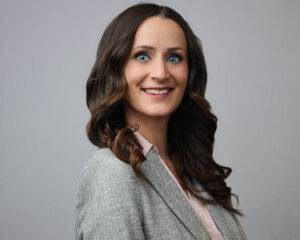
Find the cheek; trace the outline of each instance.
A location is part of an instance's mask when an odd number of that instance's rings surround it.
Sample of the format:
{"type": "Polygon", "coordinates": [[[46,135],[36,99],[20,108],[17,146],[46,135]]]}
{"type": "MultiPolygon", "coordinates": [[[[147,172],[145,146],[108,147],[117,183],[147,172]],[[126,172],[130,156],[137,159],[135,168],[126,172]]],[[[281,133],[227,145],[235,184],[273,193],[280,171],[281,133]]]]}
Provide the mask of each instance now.
{"type": "Polygon", "coordinates": [[[125,79],[128,85],[138,85],[143,77],[145,72],[144,68],[143,68],[135,63],[133,62],[129,62],[124,69],[124,71],[123,71],[125,79]]]}
{"type": "Polygon", "coordinates": [[[177,84],[183,88],[185,89],[188,81],[188,69],[187,67],[184,67],[177,69],[176,75],[177,77],[177,84]]]}

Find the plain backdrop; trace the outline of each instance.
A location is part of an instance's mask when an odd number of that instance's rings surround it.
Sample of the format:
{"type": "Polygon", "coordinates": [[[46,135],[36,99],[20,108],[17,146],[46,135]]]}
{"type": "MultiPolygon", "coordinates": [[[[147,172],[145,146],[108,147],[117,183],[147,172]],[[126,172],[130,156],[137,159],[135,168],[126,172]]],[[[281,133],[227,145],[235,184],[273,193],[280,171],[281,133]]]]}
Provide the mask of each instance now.
{"type": "MultiPolygon", "coordinates": [[[[80,171],[96,149],[86,138],[85,127],[90,116],[85,103],[85,84],[95,59],[98,43],[105,28],[118,13],[139,1],[116,1],[26,0],[0,0],[0,114],[0,239],[6,240],[75,239],[74,214],[74,199],[80,171]]],[[[240,197],[239,207],[247,215],[240,220],[249,238],[258,240],[291,239],[300,239],[299,223],[300,219],[299,164],[300,113],[299,109],[300,75],[299,57],[300,53],[300,2],[279,0],[225,1],[204,0],[178,1],[152,1],[175,9],[185,18],[202,42],[208,70],[208,82],[206,96],[218,118],[214,156],[216,162],[234,169],[227,182],[240,197]]]]}

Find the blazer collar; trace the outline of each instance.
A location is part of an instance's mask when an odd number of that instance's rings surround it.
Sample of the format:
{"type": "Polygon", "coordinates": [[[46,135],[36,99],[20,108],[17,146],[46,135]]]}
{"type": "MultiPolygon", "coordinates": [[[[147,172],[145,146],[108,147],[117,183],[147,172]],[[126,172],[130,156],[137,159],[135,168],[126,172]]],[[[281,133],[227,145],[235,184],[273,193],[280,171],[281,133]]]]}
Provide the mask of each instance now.
{"type": "MultiPolygon", "coordinates": [[[[182,192],[159,160],[154,149],[152,145],[146,156],[146,161],[143,162],[140,168],[145,177],[149,180],[150,184],[163,200],[171,210],[177,217],[196,239],[211,239],[205,228],[190,205],[185,197],[182,192]]],[[[209,211],[217,226],[216,217],[213,208],[208,208],[209,211]]],[[[204,194],[203,196],[208,197],[208,193],[206,196],[204,194]]],[[[200,189],[202,187],[199,185],[200,189]]]]}

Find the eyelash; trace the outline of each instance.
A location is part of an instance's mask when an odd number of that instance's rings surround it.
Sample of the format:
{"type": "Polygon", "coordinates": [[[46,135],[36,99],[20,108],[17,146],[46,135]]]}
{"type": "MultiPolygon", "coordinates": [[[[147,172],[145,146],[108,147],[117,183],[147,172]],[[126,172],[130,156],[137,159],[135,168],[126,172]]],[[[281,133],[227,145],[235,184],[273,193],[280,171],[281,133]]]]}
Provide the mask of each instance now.
{"type": "MultiPolygon", "coordinates": [[[[181,55],[177,54],[173,54],[169,56],[172,57],[177,57],[178,59],[178,61],[174,63],[177,63],[181,61],[182,61],[183,57],[181,55]]],[[[142,51],[137,53],[134,55],[135,60],[136,58],[137,60],[137,57],[141,55],[146,55],[149,59],[149,55],[145,52],[142,51]]],[[[144,62],[146,61],[142,61],[140,62],[144,62]]]]}

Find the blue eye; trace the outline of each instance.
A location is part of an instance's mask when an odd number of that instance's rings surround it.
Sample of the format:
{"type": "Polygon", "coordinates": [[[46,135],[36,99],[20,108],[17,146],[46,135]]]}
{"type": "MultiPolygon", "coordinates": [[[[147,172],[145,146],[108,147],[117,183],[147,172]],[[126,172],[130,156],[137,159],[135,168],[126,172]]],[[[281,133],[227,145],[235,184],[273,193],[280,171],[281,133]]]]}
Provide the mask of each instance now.
{"type": "MultiPolygon", "coordinates": [[[[145,62],[145,61],[149,60],[149,56],[144,52],[139,52],[134,55],[134,58],[141,62],[145,62]]],[[[174,55],[170,55],[170,58],[169,56],[168,61],[172,62],[173,63],[177,63],[181,61],[182,59],[182,57],[181,56],[177,54],[172,54],[174,55]]]]}
{"type": "Polygon", "coordinates": [[[175,62],[175,63],[179,62],[182,58],[178,55],[172,55],[172,57],[171,55],[169,59],[174,59],[172,60],[171,61],[171,62],[175,62]]]}
{"type": "Polygon", "coordinates": [[[147,59],[145,58],[148,58],[147,54],[143,53],[139,53],[135,55],[135,58],[138,58],[136,59],[142,62],[146,61],[147,59]]]}

